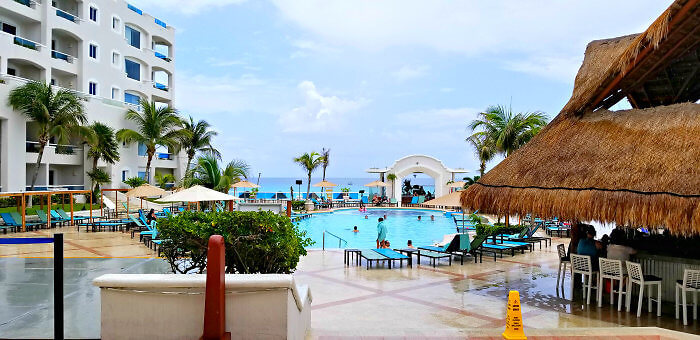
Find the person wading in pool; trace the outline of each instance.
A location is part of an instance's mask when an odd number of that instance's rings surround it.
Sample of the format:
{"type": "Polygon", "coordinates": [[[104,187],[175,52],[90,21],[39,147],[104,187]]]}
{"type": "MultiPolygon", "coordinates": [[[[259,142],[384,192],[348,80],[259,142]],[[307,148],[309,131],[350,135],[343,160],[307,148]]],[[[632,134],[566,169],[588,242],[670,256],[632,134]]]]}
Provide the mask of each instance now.
{"type": "Polygon", "coordinates": [[[377,249],[378,247],[379,249],[381,244],[386,238],[387,234],[387,230],[382,218],[379,218],[378,221],[377,229],[378,235],[376,242],[377,249]]]}

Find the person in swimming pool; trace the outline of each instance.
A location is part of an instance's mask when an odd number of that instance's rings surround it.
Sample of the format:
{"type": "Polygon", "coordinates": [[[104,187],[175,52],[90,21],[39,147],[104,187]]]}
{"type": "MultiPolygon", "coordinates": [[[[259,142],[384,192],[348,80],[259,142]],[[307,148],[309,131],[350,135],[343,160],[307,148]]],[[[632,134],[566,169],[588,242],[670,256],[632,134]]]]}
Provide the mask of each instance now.
{"type": "Polygon", "coordinates": [[[368,219],[368,215],[364,215],[366,216],[363,218],[368,219]]]}
{"type": "Polygon", "coordinates": [[[386,239],[387,233],[387,229],[384,223],[382,218],[378,218],[377,232],[378,234],[377,238],[376,243],[377,248],[380,248],[382,244],[386,239]]]}
{"type": "Polygon", "coordinates": [[[431,221],[434,221],[435,219],[434,215],[431,215],[431,221]]]}
{"type": "Polygon", "coordinates": [[[412,240],[408,240],[407,245],[408,248],[413,249],[415,248],[412,243],[412,240]]]}
{"type": "Polygon", "coordinates": [[[417,221],[421,221],[421,216],[419,215],[417,219],[419,220],[417,221]]]}
{"type": "Polygon", "coordinates": [[[354,226],[353,231],[355,233],[359,232],[358,227],[356,226],[354,226]]]}

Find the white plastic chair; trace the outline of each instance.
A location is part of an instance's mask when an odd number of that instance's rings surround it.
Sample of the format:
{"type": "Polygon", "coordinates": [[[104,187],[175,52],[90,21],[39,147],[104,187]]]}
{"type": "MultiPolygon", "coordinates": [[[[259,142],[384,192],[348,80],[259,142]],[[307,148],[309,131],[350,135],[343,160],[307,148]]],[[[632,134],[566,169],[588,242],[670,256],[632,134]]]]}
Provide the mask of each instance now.
{"type": "Polygon", "coordinates": [[[571,266],[571,262],[566,252],[565,245],[560,243],[557,247],[558,253],[559,258],[560,258],[558,274],[557,279],[557,288],[560,284],[560,278],[561,280],[561,287],[564,288],[564,281],[566,274],[567,270],[567,265],[571,266]]]}
{"type": "Polygon", "coordinates": [[[623,303],[622,296],[627,293],[623,289],[623,283],[625,280],[625,275],[623,271],[621,260],[615,260],[604,258],[599,258],[599,265],[598,296],[598,306],[602,307],[604,279],[608,279],[611,281],[610,292],[610,304],[613,305],[614,297],[614,293],[618,293],[618,311],[622,310],[623,303]],[[618,281],[618,289],[615,291],[615,281],[618,281]]]}
{"type": "Polygon", "coordinates": [[[586,255],[570,254],[571,261],[572,267],[572,279],[571,281],[572,293],[574,289],[574,284],[573,275],[578,273],[583,275],[583,293],[587,304],[590,304],[591,290],[594,289],[598,290],[599,289],[596,278],[598,274],[598,271],[593,271],[592,264],[590,256],[586,255]],[[597,285],[593,286],[594,282],[597,285]]]}
{"type": "Polygon", "coordinates": [[[629,261],[626,261],[626,265],[628,273],[628,283],[626,301],[626,309],[628,313],[631,308],[631,303],[633,284],[637,284],[640,286],[637,313],[637,317],[640,317],[642,308],[644,291],[647,286],[649,287],[648,300],[648,311],[652,313],[652,286],[657,285],[657,294],[656,298],[657,306],[657,316],[661,316],[661,301],[662,279],[652,275],[644,275],[642,269],[641,264],[629,261]]]}
{"type": "Polygon", "coordinates": [[[700,289],[700,270],[685,269],[684,271],[683,280],[677,280],[676,286],[675,307],[677,320],[679,317],[679,305],[681,305],[683,310],[683,324],[687,326],[687,292],[693,292],[693,319],[697,320],[697,294],[700,289]],[[679,291],[682,295],[682,303],[679,299],[679,291]]]}

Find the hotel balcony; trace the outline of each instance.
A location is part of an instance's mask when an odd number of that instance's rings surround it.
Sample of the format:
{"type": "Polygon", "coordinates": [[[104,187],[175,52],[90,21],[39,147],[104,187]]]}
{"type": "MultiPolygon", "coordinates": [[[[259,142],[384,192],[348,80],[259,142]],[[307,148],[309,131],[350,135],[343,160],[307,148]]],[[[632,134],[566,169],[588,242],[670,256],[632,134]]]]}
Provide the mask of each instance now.
{"type": "MultiPolygon", "coordinates": [[[[74,165],[83,165],[83,149],[81,146],[73,145],[48,144],[44,149],[44,151],[41,162],[43,164],[74,165]]],[[[26,163],[31,164],[36,163],[39,150],[39,143],[34,141],[26,141],[26,163]]]]}

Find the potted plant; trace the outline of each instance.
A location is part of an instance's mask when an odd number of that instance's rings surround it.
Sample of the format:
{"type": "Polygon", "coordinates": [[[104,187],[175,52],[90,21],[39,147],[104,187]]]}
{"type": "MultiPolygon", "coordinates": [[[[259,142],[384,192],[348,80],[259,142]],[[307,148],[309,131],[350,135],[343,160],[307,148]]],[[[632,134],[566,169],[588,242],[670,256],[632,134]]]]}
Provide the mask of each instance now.
{"type": "Polygon", "coordinates": [[[350,188],[345,187],[340,189],[342,193],[343,199],[347,199],[349,198],[349,194],[350,188]]]}
{"type": "Polygon", "coordinates": [[[259,190],[259,188],[252,188],[250,193],[250,197],[251,199],[255,199],[259,190]]]}

